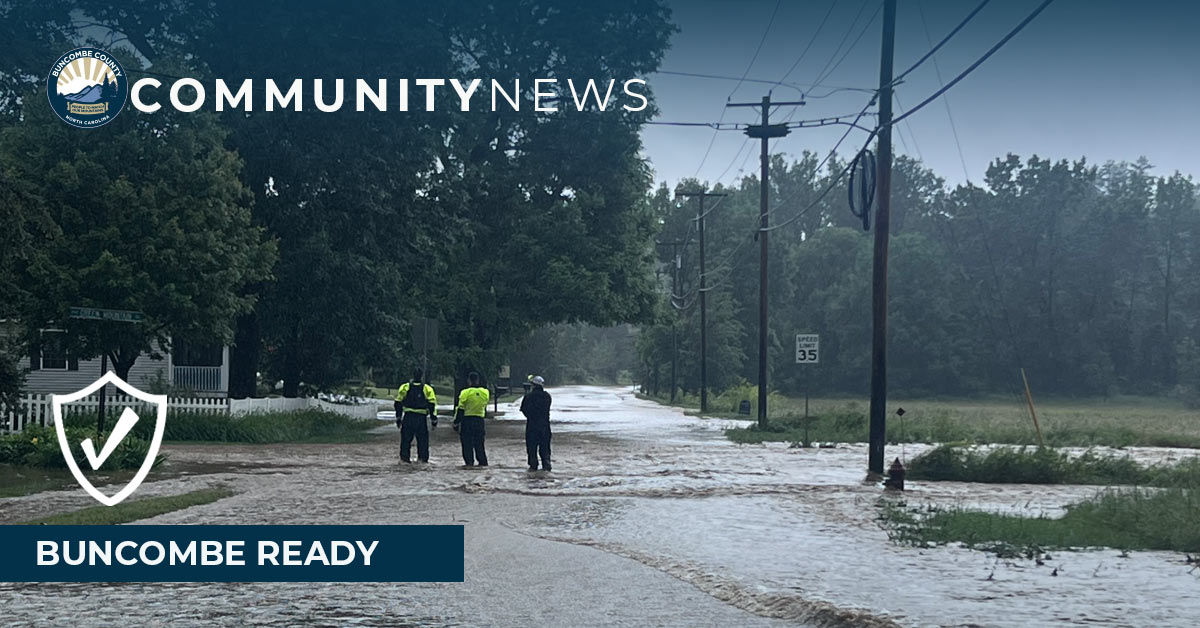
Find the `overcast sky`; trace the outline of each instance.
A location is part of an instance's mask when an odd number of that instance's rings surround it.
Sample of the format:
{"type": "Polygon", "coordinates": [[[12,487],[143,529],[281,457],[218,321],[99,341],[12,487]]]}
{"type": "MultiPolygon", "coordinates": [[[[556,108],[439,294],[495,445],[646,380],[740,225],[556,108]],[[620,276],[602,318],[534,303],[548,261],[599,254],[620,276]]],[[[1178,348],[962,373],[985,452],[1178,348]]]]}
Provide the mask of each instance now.
{"type": "MultiPolygon", "coordinates": [[[[964,156],[960,161],[945,103],[936,100],[899,126],[894,141],[897,152],[917,156],[949,183],[980,180],[990,161],[1009,152],[1055,159],[1087,157],[1092,163],[1147,157],[1160,175],[1178,171],[1200,177],[1200,3],[1171,0],[1057,0],[1008,44],[946,94],[964,156]]],[[[661,69],[778,81],[801,59],[785,81],[803,86],[808,104],[795,113],[796,120],[857,113],[871,96],[859,91],[842,91],[820,98],[834,87],[877,88],[883,0],[781,0],[769,31],[766,26],[778,0],[673,0],[674,20],[680,28],[661,69]],[[838,64],[816,88],[811,86],[824,68],[838,64]],[[762,48],[750,66],[761,40],[762,48]]],[[[704,180],[729,182],[757,168],[758,148],[737,131],[714,132],[704,128],[650,126],[644,132],[645,151],[659,181],[673,182],[697,174],[704,180]]],[[[648,78],[661,108],[660,121],[756,122],[756,109],[724,109],[725,101],[758,101],[771,88],[775,100],[796,100],[800,93],[787,87],[656,74],[648,78]]],[[[1017,25],[1042,0],[994,0],[934,57],[945,81],[949,81],[1017,25]]],[[[923,23],[936,43],[978,4],[977,0],[899,0],[895,67],[898,75],[930,48],[923,23]]],[[[796,155],[807,148],[824,154],[837,142],[845,127],[796,130],[771,144],[771,151],[796,155]]],[[[898,113],[920,102],[940,87],[933,61],[921,65],[896,91],[898,113]]],[[[839,152],[853,153],[866,137],[856,130],[839,152]]],[[[772,117],[779,122],[791,115],[791,108],[780,108],[772,117]]]]}

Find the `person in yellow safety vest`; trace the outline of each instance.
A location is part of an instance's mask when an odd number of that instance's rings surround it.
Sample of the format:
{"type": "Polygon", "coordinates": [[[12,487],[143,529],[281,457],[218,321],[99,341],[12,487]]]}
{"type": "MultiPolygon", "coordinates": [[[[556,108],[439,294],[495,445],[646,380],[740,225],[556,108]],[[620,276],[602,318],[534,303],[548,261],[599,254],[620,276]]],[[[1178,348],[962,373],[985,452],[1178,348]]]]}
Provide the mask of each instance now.
{"type": "Polygon", "coordinates": [[[417,368],[411,381],[400,386],[397,393],[394,404],[397,420],[397,425],[401,430],[401,444],[400,455],[402,462],[410,463],[410,451],[412,440],[416,438],[418,458],[421,462],[429,462],[429,433],[425,418],[429,416],[432,427],[437,428],[437,416],[436,412],[437,402],[433,387],[423,383],[423,371],[417,368]]]}
{"type": "Polygon", "coordinates": [[[468,376],[468,387],[460,391],[456,414],[456,422],[460,422],[459,429],[463,457],[466,467],[473,467],[478,460],[478,466],[487,467],[488,463],[484,445],[485,435],[484,419],[490,396],[488,390],[480,386],[480,375],[472,371],[468,376]]]}

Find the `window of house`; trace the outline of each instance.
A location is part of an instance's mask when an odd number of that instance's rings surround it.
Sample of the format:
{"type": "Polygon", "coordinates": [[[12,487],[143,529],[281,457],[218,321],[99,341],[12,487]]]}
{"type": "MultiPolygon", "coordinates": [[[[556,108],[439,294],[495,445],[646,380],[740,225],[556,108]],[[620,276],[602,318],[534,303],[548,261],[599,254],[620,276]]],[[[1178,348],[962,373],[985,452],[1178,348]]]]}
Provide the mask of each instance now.
{"type": "Polygon", "coordinates": [[[66,336],[65,332],[57,330],[46,330],[41,332],[40,359],[40,368],[44,370],[68,370],[68,358],[65,346],[66,336]]]}

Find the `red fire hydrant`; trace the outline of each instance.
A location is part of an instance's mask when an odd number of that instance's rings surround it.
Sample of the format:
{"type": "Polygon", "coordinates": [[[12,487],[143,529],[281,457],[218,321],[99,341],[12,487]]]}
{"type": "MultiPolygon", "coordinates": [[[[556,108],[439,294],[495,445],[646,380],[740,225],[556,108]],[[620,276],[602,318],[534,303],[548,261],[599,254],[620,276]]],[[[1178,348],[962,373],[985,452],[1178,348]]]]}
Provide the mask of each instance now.
{"type": "Polygon", "coordinates": [[[906,470],[899,458],[896,458],[888,469],[887,477],[883,485],[887,489],[904,491],[906,470]]]}

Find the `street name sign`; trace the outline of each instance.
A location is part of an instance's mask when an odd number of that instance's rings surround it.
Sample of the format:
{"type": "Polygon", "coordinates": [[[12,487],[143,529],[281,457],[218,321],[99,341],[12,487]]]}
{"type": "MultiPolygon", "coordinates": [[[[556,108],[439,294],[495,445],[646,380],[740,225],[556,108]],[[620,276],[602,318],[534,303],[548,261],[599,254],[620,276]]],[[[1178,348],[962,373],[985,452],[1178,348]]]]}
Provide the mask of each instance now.
{"type": "Polygon", "coordinates": [[[70,318],[76,319],[99,320],[136,323],[144,321],[144,313],[137,311],[118,310],[84,307],[70,307],[70,318]]]}

